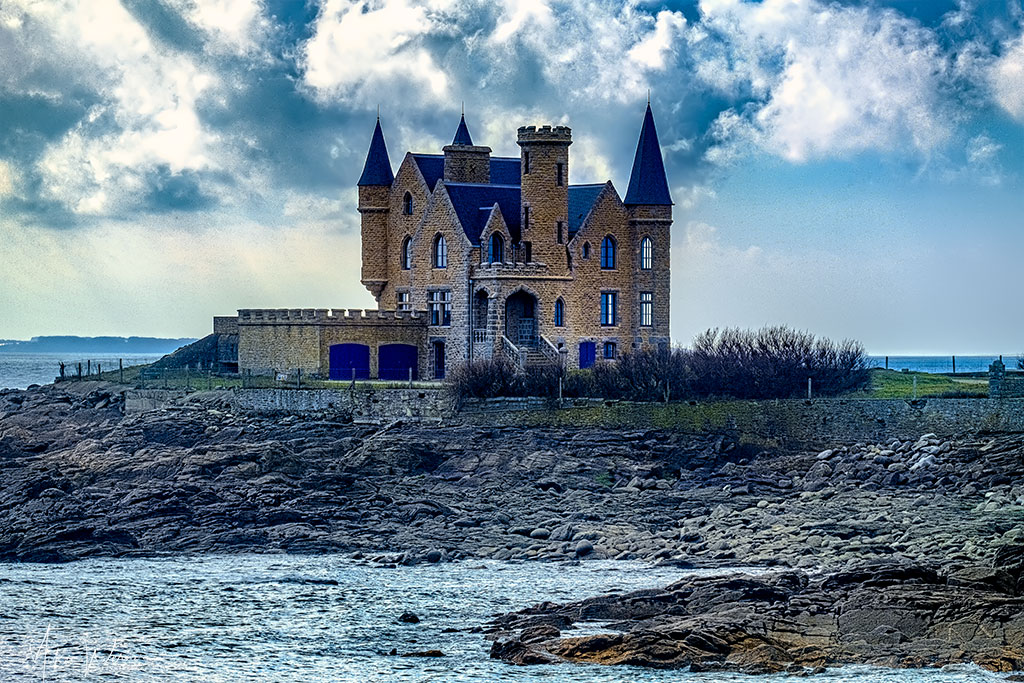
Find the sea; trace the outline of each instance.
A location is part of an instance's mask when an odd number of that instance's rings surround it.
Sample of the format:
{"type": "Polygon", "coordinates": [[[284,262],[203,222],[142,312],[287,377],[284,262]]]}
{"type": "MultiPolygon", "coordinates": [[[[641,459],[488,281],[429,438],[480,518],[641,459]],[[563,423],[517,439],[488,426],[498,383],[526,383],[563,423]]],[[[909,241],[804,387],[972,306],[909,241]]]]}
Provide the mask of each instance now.
{"type": "MultiPolygon", "coordinates": [[[[0,388],[26,388],[33,384],[44,384],[52,382],[59,373],[59,363],[65,363],[65,373],[74,374],[77,370],[77,364],[81,362],[84,372],[88,360],[94,369],[99,365],[106,369],[116,369],[119,360],[123,360],[125,366],[149,363],[159,359],[160,355],[126,354],[119,356],[100,355],[85,357],[54,353],[23,353],[9,352],[0,354],[0,388]]],[[[868,356],[872,367],[886,367],[887,359],[889,368],[897,371],[905,369],[915,372],[948,373],[953,371],[953,356],[874,356],[868,356]]],[[[997,355],[955,356],[956,369],[957,373],[974,373],[987,372],[990,364],[1000,356],[997,355]]],[[[1002,358],[1008,369],[1016,368],[1018,355],[1007,355],[1002,358]]]]}
{"type": "MultiPolygon", "coordinates": [[[[489,659],[489,643],[478,629],[495,615],[548,600],[565,602],[593,595],[666,585],[689,574],[711,572],[659,567],[628,561],[586,561],[577,565],[472,561],[392,569],[369,566],[341,556],[264,555],[182,556],[153,559],[93,559],[62,565],[0,564],[0,681],[200,681],[207,683],[243,681],[397,683],[413,682],[620,683],[760,683],[793,680],[786,676],[756,676],[572,664],[519,667],[489,659]],[[409,658],[392,655],[438,649],[445,655],[438,658],[409,658]],[[421,620],[415,624],[399,623],[398,616],[411,611],[421,620]]],[[[939,670],[892,670],[860,666],[833,669],[813,679],[830,683],[980,683],[1004,678],[966,664],[939,670]]],[[[567,636],[609,631],[603,624],[587,624],[567,636]]]]}
{"type": "Polygon", "coordinates": [[[78,363],[82,364],[82,372],[86,373],[89,362],[94,373],[99,366],[103,371],[117,369],[120,360],[125,367],[150,363],[162,357],[158,354],[121,354],[116,356],[100,354],[89,356],[55,353],[34,353],[0,352],[0,388],[14,388],[23,389],[33,384],[49,384],[60,374],[60,364],[65,363],[65,372],[69,375],[75,375],[78,363]]]}

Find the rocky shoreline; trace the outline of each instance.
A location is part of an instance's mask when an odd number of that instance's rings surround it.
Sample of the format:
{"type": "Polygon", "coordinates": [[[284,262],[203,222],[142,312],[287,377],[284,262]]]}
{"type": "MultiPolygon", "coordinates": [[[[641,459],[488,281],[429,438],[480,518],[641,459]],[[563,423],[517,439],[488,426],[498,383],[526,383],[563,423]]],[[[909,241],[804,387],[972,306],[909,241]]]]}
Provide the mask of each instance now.
{"type": "MultiPolygon", "coordinates": [[[[1024,437],[1012,434],[967,434],[948,440],[925,434],[914,440],[872,444],[836,442],[800,448],[735,433],[709,435],[662,430],[392,424],[384,427],[349,424],[329,415],[263,417],[233,413],[223,392],[198,392],[172,410],[125,416],[123,389],[111,384],[84,382],[0,392],[0,561],[59,562],[95,556],[140,556],[166,553],[343,552],[363,561],[391,565],[473,558],[575,562],[590,558],[637,559],[683,567],[756,567],[798,571],[770,581],[795,582],[782,605],[815,597],[827,610],[847,598],[821,597],[815,572],[851,573],[866,565],[929,568],[936,578],[920,586],[951,586],[950,577],[996,571],[995,559],[1024,542],[1024,437]]],[[[589,658],[565,645],[547,638],[541,649],[547,655],[571,660],[589,658]]],[[[1000,596],[1017,599],[1022,587],[999,574],[1000,596]]],[[[649,616],[622,615],[637,628],[646,629],[649,616]]],[[[830,651],[822,655],[826,662],[847,661],[830,651]]],[[[902,582],[879,588],[893,596],[902,582]]],[[[594,661],[618,661],[614,655],[599,654],[594,661]]],[[[791,657],[803,666],[814,658],[791,657]]]]}

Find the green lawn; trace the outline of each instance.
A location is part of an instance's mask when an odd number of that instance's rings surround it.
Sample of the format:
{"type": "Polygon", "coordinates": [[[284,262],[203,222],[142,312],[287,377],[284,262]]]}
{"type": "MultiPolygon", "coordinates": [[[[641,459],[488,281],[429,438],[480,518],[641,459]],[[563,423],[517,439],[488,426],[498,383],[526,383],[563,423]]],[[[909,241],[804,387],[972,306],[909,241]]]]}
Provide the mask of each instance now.
{"type": "Polygon", "coordinates": [[[876,368],[870,371],[871,378],[867,388],[853,393],[852,396],[871,398],[913,398],[915,378],[917,398],[942,397],[987,397],[988,385],[987,377],[954,377],[949,375],[918,372],[905,373],[897,371],[876,368]]]}

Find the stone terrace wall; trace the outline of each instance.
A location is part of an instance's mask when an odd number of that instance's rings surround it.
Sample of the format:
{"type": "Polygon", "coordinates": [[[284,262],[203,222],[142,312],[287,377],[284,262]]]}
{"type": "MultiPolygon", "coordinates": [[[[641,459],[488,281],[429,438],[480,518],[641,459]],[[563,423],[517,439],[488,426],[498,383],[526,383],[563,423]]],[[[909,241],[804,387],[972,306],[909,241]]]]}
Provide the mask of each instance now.
{"type": "Polygon", "coordinates": [[[585,426],[612,428],[674,428],[698,432],[736,429],[742,434],[801,443],[817,443],[825,441],[884,441],[895,438],[908,439],[932,432],[944,437],[975,431],[1024,432],[1024,400],[960,399],[834,399],[758,401],[724,401],[660,404],[570,400],[559,410],[552,402],[539,399],[492,399],[487,401],[466,401],[458,418],[462,422],[482,424],[585,426]]]}
{"type": "Polygon", "coordinates": [[[279,389],[237,389],[232,392],[231,402],[235,410],[259,413],[290,413],[333,412],[360,422],[384,423],[396,420],[425,421],[439,421],[452,413],[444,392],[439,390],[395,389],[358,389],[351,391],[345,389],[305,390],[279,389]]]}

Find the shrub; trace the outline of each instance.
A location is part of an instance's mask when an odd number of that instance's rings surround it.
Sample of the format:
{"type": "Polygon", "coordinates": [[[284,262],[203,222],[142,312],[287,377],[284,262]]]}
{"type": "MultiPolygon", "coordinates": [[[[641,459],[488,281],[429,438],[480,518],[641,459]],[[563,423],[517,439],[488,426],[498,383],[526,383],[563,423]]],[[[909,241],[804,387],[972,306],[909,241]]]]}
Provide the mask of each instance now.
{"type": "Polygon", "coordinates": [[[648,348],[625,353],[615,362],[602,362],[589,369],[566,372],[555,364],[530,367],[522,371],[503,359],[478,360],[460,367],[450,375],[449,386],[456,398],[512,396],[558,396],[559,378],[563,383],[563,396],[646,401],[668,401],[672,399],[722,397],[749,399],[791,398],[804,395],[810,377],[814,396],[836,395],[864,386],[868,380],[868,360],[863,346],[853,341],[836,342],[785,327],[767,327],[759,330],[711,329],[697,336],[691,349],[648,348]]]}
{"type": "Polygon", "coordinates": [[[1021,355],[1017,357],[1017,365],[1018,369],[1023,370],[1024,370],[1024,354],[1021,355]]]}

